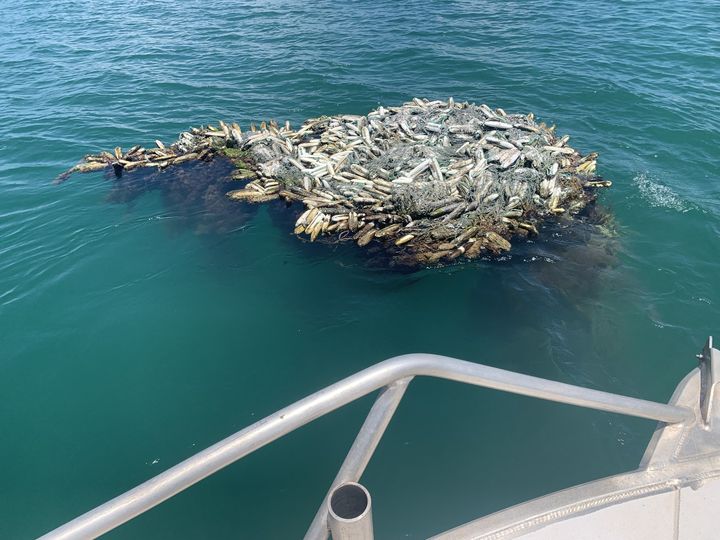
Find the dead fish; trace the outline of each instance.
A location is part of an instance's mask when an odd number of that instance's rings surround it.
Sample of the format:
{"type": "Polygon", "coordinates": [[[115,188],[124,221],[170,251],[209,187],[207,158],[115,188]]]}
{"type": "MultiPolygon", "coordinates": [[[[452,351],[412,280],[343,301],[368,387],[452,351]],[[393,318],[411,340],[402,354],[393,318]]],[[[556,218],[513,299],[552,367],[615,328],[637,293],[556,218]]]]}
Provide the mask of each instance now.
{"type": "Polygon", "coordinates": [[[69,178],[72,174],[77,172],[82,173],[94,172],[106,169],[110,165],[103,162],[90,162],[88,163],[81,163],[76,165],[67,171],[61,174],[56,177],[53,183],[57,185],[63,182],[69,178]]]}
{"type": "Polygon", "coordinates": [[[501,169],[507,169],[513,165],[519,158],[521,154],[521,152],[517,150],[505,150],[500,153],[500,165],[501,169]]]}
{"type": "Polygon", "coordinates": [[[471,226],[455,239],[454,242],[455,245],[463,244],[467,240],[477,233],[479,230],[479,226],[471,226]]]}
{"type": "Polygon", "coordinates": [[[362,247],[370,243],[370,242],[376,234],[376,229],[372,228],[371,229],[360,237],[357,241],[357,245],[361,247],[362,247]]]}
{"type": "Polygon", "coordinates": [[[228,192],[227,197],[233,200],[239,200],[256,203],[267,202],[278,198],[277,194],[270,194],[270,195],[251,189],[242,189],[228,192]]]}
{"type": "Polygon", "coordinates": [[[400,246],[405,244],[409,242],[416,237],[412,234],[407,234],[395,241],[395,246],[400,246]]]}
{"type": "Polygon", "coordinates": [[[597,163],[596,161],[585,161],[579,165],[576,169],[578,173],[585,174],[591,174],[595,172],[597,163]]]}
{"type": "Polygon", "coordinates": [[[464,256],[469,259],[473,259],[478,257],[482,252],[485,248],[482,241],[475,241],[466,248],[465,251],[464,256]]]}
{"type": "Polygon", "coordinates": [[[465,247],[461,246],[456,249],[450,252],[447,256],[448,260],[454,260],[461,256],[465,251],[465,247]]]}
{"type": "Polygon", "coordinates": [[[198,158],[198,154],[196,153],[189,153],[176,157],[173,163],[177,164],[193,160],[198,158]]]}
{"type": "Polygon", "coordinates": [[[572,154],[576,153],[574,149],[569,147],[563,147],[548,145],[542,147],[545,150],[554,153],[558,153],[566,155],[572,154]]]}
{"type": "Polygon", "coordinates": [[[405,176],[411,179],[416,178],[419,174],[423,172],[430,166],[432,162],[430,159],[424,160],[409,172],[405,176]]]}
{"type": "Polygon", "coordinates": [[[382,238],[393,234],[398,231],[402,228],[402,224],[393,224],[378,230],[375,234],[375,238],[382,238]]]}
{"type": "Polygon", "coordinates": [[[492,231],[490,231],[485,234],[486,239],[489,241],[491,247],[497,248],[495,250],[505,251],[509,251],[511,248],[511,244],[504,238],[498,234],[492,231]]]}
{"type": "Polygon", "coordinates": [[[491,120],[486,120],[482,126],[487,127],[494,129],[508,130],[513,128],[513,125],[508,123],[499,121],[491,120]]]}
{"type": "Polygon", "coordinates": [[[373,229],[374,229],[374,223],[370,222],[372,223],[368,223],[361,228],[353,237],[354,240],[358,240],[361,238],[373,229]]]}
{"type": "Polygon", "coordinates": [[[514,150],[517,148],[511,142],[495,137],[490,136],[486,136],[482,139],[487,142],[501,147],[501,148],[514,150]]]}
{"type": "Polygon", "coordinates": [[[348,226],[350,231],[353,232],[357,231],[358,225],[357,215],[356,213],[351,211],[348,216],[348,226]]]}
{"type": "Polygon", "coordinates": [[[518,226],[531,232],[535,235],[539,235],[538,228],[537,230],[536,226],[530,223],[518,222],[518,226]]]}
{"type": "Polygon", "coordinates": [[[307,219],[310,214],[311,210],[305,210],[299,217],[296,221],[295,226],[297,227],[306,225],[308,223],[307,219]]]}
{"type": "Polygon", "coordinates": [[[607,188],[612,186],[612,181],[608,180],[602,180],[598,181],[590,181],[585,184],[586,186],[591,187],[600,187],[607,188]]]}

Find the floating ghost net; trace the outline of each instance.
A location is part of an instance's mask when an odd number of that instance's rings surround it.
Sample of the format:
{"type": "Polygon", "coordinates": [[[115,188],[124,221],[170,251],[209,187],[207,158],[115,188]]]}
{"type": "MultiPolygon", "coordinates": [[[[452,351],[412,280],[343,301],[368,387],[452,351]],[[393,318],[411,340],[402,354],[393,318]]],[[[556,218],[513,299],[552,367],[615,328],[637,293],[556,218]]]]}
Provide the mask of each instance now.
{"type": "Polygon", "coordinates": [[[92,155],[59,177],[60,182],[74,172],[88,172],[113,167],[117,176],[146,166],[161,169],[194,160],[208,160],[223,154],[236,166],[233,176],[241,187],[226,194],[232,200],[256,204],[284,198],[296,218],[294,234],[313,242],[355,242],[358,246],[381,250],[392,264],[411,266],[432,266],[463,258],[471,259],[510,250],[513,240],[541,233],[543,223],[560,215],[575,216],[596,200],[596,189],[612,185],[595,174],[597,153],[583,155],[568,145],[569,136],[556,137],[554,128],[535,121],[533,115],[510,114],[484,105],[415,99],[398,107],[380,107],[364,116],[352,115],[327,116],[308,120],[296,131],[287,122],[283,127],[272,121],[243,132],[237,124],[193,128],[181,134],[178,141],[168,146],[157,140],[155,149],[137,147],[92,155]]]}

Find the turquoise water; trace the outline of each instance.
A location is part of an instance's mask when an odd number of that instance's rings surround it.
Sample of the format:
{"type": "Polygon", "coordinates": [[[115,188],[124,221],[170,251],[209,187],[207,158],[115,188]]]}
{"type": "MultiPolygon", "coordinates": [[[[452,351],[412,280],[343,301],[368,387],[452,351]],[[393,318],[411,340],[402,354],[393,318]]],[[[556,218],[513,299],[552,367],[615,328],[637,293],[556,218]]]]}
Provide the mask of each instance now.
{"type": "MultiPolygon", "coordinates": [[[[544,377],[665,402],[708,334],[720,332],[720,33],[720,9],[715,2],[354,2],[341,6],[326,2],[131,2],[119,3],[0,1],[0,464],[0,538],[32,538],[158,473],[200,449],[311,392],[384,358],[411,351],[440,353],[544,377]],[[77,176],[57,187],[50,180],[86,153],[160,139],[171,142],[186,127],[228,118],[244,124],[270,117],[297,123],[316,114],[359,113],[414,97],[452,97],[533,113],[567,133],[580,151],[600,151],[599,173],[616,182],[601,200],[615,218],[616,237],[548,229],[545,241],[520,247],[511,259],[403,274],[369,268],[357,251],[305,245],[288,235],[277,208],[229,206],[222,200],[221,164],[188,168],[179,184],[141,176],[118,185],[99,174],[77,176]]],[[[377,538],[420,538],[543,493],[635,467],[654,427],[653,423],[529,400],[447,382],[415,380],[363,480],[373,494],[377,538]]],[[[298,538],[304,532],[372,400],[368,397],[252,455],[109,535],[113,538],[298,538]]]]}

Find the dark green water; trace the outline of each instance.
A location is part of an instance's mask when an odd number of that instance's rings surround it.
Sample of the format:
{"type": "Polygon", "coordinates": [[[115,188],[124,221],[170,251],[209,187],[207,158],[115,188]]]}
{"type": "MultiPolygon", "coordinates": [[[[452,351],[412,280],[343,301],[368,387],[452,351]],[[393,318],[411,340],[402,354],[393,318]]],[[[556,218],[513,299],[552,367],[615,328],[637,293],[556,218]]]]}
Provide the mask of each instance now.
{"type": "MultiPolygon", "coordinates": [[[[124,3],[0,1],[0,495],[0,538],[31,538],[134,486],[204,447],[303,396],[375,362],[403,352],[434,352],[591,387],[665,402],[708,334],[720,331],[720,33],[720,9],[715,2],[395,2],[349,3],[128,2],[124,3]],[[296,123],[318,114],[359,113],[414,97],[443,98],[450,96],[537,115],[559,127],[581,151],[600,151],[600,173],[616,183],[602,198],[616,219],[616,238],[593,234],[582,242],[562,230],[545,242],[525,246],[509,260],[395,275],[366,267],[358,253],[304,245],[287,234],[272,206],[251,210],[222,204],[211,189],[119,189],[100,174],[77,176],[59,187],[49,182],[85,153],[159,139],[170,141],[186,127],[228,118],[243,123],[271,117],[296,123]]],[[[654,424],[442,382],[414,381],[363,480],[373,494],[378,538],[421,538],[514,503],[570,485],[636,467],[654,424]]],[[[302,536],[371,402],[370,397],[257,452],[109,535],[113,538],[296,538],[302,536]]],[[[199,167],[189,172],[204,187],[218,170],[199,167]]]]}

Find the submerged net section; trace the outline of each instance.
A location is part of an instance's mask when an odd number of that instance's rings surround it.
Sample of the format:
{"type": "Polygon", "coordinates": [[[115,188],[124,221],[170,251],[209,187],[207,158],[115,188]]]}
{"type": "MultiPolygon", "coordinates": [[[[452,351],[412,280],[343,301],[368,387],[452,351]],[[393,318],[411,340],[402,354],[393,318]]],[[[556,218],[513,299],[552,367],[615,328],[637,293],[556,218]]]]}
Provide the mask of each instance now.
{"type": "Polygon", "coordinates": [[[151,151],[137,146],[124,153],[119,149],[89,157],[62,176],[113,166],[117,175],[141,167],[164,167],[196,159],[209,159],[220,152],[232,159],[237,168],[235,177],[248,183],[227,195],[233,200],[257,203],[281,198],[299,204],[294,233],[311,241],[346,242],[382,249],[393,263],[412,266],[435,264],[510,250],[512,239],[538,234],[542,222],[559,214],[576,215],[595,199],[595,188],[611,185],[595,175],[597,153],[583,155],[568,145],[569,136],[557,137],[553,129],[535,121],[533,115],[510,114],[484,105],[415,99],[398,107],[379,108],[365,115],[342,115],[309,119],[297,130],[271,122],[244,133],[238,125],[220,122],[219,127],[193,128],[168,147],[158,141],[151,151]]]}

